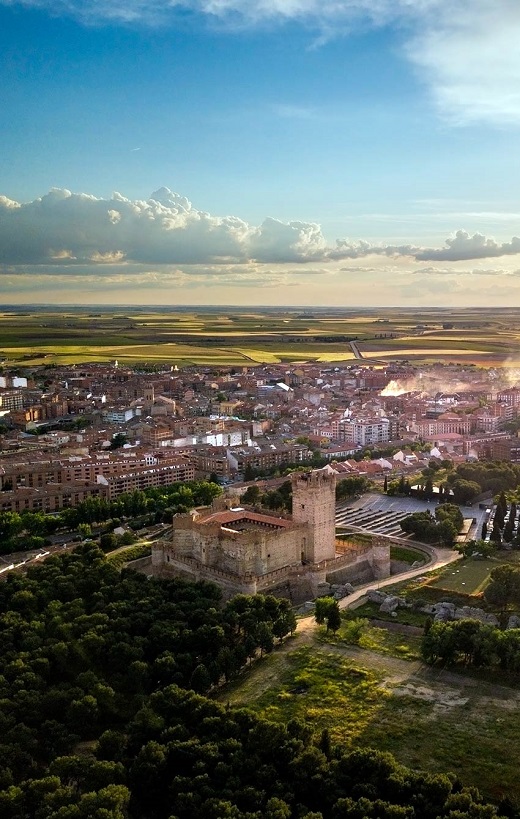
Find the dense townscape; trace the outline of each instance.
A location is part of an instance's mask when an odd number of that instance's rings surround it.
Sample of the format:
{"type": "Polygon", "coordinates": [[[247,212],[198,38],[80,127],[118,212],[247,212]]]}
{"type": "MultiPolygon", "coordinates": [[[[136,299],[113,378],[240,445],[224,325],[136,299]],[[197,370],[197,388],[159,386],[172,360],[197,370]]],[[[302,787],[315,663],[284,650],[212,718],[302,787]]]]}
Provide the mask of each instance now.
{"type": "Polygon", "coordinates": [[[287,466],[332,463],[339,477],[356,476],[392,480],[413,471],[431,456],[460,463],[471,457],[513,461],[520,459],[517,416],[520,405],[520,387],[496,371],[456,365],[422,366],[390,365],[383,369],[358,366],[339,367],[310,365],[212,369],[202,367],[171,371],[170,367],[147,373],[113,364],[88,364],[66,367],[48,366],[13,372],[6,368],[0,378],[1,446],[0,466],[1,510],[57,512],[94,496],[112,500],[125,493],[187,480],[214,478],[223,485],[274,474],[287,466]]]}

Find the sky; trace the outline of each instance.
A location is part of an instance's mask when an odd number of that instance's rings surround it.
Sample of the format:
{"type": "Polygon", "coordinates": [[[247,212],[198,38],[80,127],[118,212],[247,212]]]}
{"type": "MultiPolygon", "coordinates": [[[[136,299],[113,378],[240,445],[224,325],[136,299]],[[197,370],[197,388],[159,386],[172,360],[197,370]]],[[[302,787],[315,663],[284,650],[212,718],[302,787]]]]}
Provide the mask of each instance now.
{"type": "Polygon", "coordinates": [[[516,0],[0,0],[0,285],[3,304],[48,303],[81,304],[419,306],[509,306],[520,303],[520,48],[520,3],[516,0]]]}

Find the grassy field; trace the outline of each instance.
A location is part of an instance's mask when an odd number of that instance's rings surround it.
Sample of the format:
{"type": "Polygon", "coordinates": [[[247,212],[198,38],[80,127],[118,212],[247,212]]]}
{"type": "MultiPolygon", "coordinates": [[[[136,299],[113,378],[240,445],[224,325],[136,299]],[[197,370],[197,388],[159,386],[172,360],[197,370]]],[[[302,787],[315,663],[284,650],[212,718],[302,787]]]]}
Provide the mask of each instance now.
{"type": "Polygon", "coordinates": [[[0,312],[0,357],[15,365],[30,365],[109,361],[116,358],[123,363],[169,363],[181,366],[192,364],[223,366],[287,362],[348,362],[356,359],[349,341],[355,340],[361,355],[372,361],[399,359],[469,363],[486,366],[520,363],[520,319],[516,310],[424,310],[420,313],[410,310],[351,310],[344,308],[291,309],[197,308],[139,308],[127,306],[115,309],[87,308],[14,308],[0,312]]]}
{"type": "Polygon", "coordinates": [[[516,565],[520,564],[520,554],[516,552],[499,553],[495,557],[483,560],[463,560],[447,567],[435,577],[428,582],[429,587],[433,588],[465,593],[471,595],[478,595],[482,593],[489,581],[492,570],[502,564],[516,565]]]}
{"type": "Polygon", "coordinates": [[[391,545],[390,548],[390,559],[411,564],[417,562],[426,563],[426,558],[424,552],[411,548],[401,546],[391,545]]]}
{"type": "Polygon", "coordinates": [[[323,646],[319,642],[268,656],[239,683],[223,692],[222,699],[236,706],[246,705],[274,721],[285,722],[293,718],[299,718],[311,725],[316,735],[327,727],[333,739],[352,747],[371,747],[392,752],[398,760],[412,767],[437,772],[455,772],[467,784],[477,787],[489,798],[498,800],[506,794],[520,804],[520,781],[518,777],[520,758],[520,738],[519,693],[514,690],[452,674],[444,681],[439,680],[439,672],[424,673],[411,648],[402,648],[404,659],[392,659],[393,650],[387,656],[378,652],[377,640],[388,650],[387,637],[372,637],[366,637],[372,650],[346,648],[340,638],[335,645],[323,646]]]}

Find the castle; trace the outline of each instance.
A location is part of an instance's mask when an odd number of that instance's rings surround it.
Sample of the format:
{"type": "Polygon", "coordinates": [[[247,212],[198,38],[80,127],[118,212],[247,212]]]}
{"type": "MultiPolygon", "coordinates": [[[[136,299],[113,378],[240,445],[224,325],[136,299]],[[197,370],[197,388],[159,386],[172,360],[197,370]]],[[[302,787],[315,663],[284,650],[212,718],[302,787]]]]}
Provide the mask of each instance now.
{"type": "Polygon", "coordinates": [[[194,580],[208,580],[220,585],[226,597],[238,593],[266,593],[288,597],[295,602],[315,597],[327,583],[361,582],[386,577],[390,574],[389,543],[383,538],[375,538],[367,546],[337,539],[335,531],[335,475],[326,469],[292,474],[292,515],[281,517],[240,507],[229,508],[218,502],[209,510],[195,511],[173,517],[173,542],[158,541],[152,548],[152,572],[158,576],[178,576],[194,580]]]}

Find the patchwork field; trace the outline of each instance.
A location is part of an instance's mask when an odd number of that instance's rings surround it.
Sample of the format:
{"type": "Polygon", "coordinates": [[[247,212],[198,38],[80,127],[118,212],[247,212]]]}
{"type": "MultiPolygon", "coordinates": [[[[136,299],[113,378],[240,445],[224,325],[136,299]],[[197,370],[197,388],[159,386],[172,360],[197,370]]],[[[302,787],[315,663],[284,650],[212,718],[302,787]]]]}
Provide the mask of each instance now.
{"type": "Polygon", "coordinates": [[[418,361],[444,361],[491,366],[520,365],[520,312],[516,310],[417,311],[411,310],[364,310],[333,308],[304,309],[300,308],[257,308],[253,310],[232,307],[210,308],[138,308],[126,306],[121,308],[4,308],[0,315],[0,357],[10,364],[25,365],[110,361],[116,358],[123,363],[170,363],[174,365],[204,364],[217,366],[288,362],[347,362],[365,358],[373,363],[407,359],[418,361]]]}

